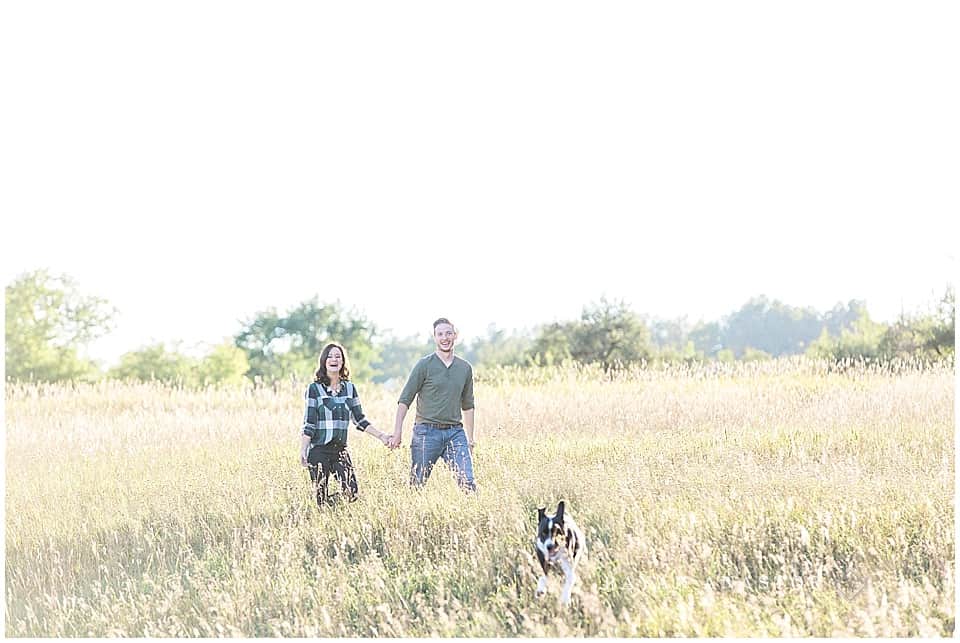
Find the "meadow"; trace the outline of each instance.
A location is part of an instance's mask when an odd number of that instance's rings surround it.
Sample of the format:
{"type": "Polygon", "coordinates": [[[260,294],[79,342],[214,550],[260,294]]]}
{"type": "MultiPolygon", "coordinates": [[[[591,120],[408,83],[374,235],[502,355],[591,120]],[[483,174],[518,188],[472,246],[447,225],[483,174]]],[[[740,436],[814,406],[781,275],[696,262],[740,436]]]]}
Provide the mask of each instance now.
{"type": "MultiPolygon", "coordinates": [[[[410,420],[404,428],[404,448],[391,452],[371,437],[351,430],[350,447],[362,489],[359,502],[318,510],[297,453],[305,383],[263,388],[187,390],[150,384],[6,385],[5,634],[10,637],[343,637],[387,637],[953,636],[955,624],[955,365],[833,368],[823,361],[794,360],[607,372],[589,368],[484,371],[477,379],[476,494],[464,495],[441,464],[423,491],[408,488],[410,420]],[[588,550],[569,609],[559,606],[560,575],[552,575],[547,598],[533,598],[539,573],[532,547],[537,506],[553,509],[562,498],[587,536],[588,550]]],[[[397,391],[361,386],[367,416],[382,430],[392,430],[397,391]]]]}

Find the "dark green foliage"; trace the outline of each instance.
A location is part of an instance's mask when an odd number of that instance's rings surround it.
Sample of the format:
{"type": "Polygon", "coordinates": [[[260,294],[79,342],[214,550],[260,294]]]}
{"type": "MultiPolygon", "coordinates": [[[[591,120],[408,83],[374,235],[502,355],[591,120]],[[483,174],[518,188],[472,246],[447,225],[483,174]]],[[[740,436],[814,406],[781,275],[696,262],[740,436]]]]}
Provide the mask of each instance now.
{"type": "MultiPolygon", "coordinates": [[[[902,315],[892,325],[871,320],[863,300],[851,300],[822,314],[809,307],[797,308],[763,296],[751,298],[740,309],[718,321],[648,318],[633,311],[622,301],[601,300],[584,307],[578,320],[552,322],[530,331],[506,331],[491,324],[485,336],[460,339],[458,353],[476,366],[550,365],[571,362],[599,364],[605,368],[640,363],[752,360],[799,354],[841,361],[862,360],[876,363],[900,359],[940,360],[955,355],[955,291],[951,285],[936,306],[928,311],[902,315]]],[[[113,377],[176,382],[187,385],[313,379],[318,355],[328,341],[340,342],[347,350],[354,380],[381,382],[405,379],[416,360],[435,350],[430,334],[400,338],[379,335],[376,326],[362,315],[337,303],[321,305],[315,296],[282,314],[271,308],[254,315],[232,341],[197,360],[158,344],[127,353],[108,375],[113,377]]],[[[41,270],[23,274],[6,287],[5,371],[8,379],[48,381],[90,379],[103,375],[94,363],[82,355],[88,344],[109,331],[115,311],[104,299],[81,295],[71,278],[41,270]]]]}
{"type": "Polygon", "coordinates": [[[867,312],[866,303],[862,300],[852,300],[845,305],[839,303],[823,315],[823,324],[826,331],[833,336],[838,337],[843,330],[851,330],[855,325],[867,312]]]}
{"type": "Polygon", "coordinates": [[[856,360],[875,361],[881,357],[881,351],[880,344],[883,338],[886,328],[883,324],[872,321],[865,309],[860,312],[860,316],[848,327],[843,327],[836,335],[830,334],[825,327],[816,341],[812,342],[806,353],[814,357],[838,360],[856,360]]]}
{"type": "Polygon", "coordinates": [[[530,360],[534,363],[540,365],[550,365],[571,359],[571,345],[574,340],[576,322],[567,322],[561,323],[555,322],[541,327],[529,352],[530,360]]]}
{"type": "Polygon", "coordinates": [[[533,339],[529,334],[521,331],[508,332],[492,324],[488,326],[486,336],[476,338],[462,343],[456,350],[466,359],[475,365],[503,365],[508,366],[525,364],[527,360],[527,354],[533,344],[533,339]]]}
{"type": "Polygon", "coordinates": [[[339,302],[320,305],[316,296],[282,315],[273,308],[256,314],[235,338],[235,344],[246,352],[250,367],[247,376],[264,381],[275,381],[287,378],[312,381],[320,352],[329,341],[343,345],[347,352],[353,380],[368,380],[374,375],[373,364],[377,360],[379,349],[374,343],[375,325],[357,312],[344,309],[339,302]]]}
{"type": "Polygon", "coordinates": [[[542,327],[529,352],[530,360],[536,364],[547,365],[569,359],[583,363],[598,363],[606,368],[619,364],[629,364],[649,359],[652,354],[650,343],[650,331],[644,319],[630,309],[625,302],[619,301],[610,302],[603,297],[599,302],[585,307],[579,321],[553,324],[542,327]]]}
{"type": "Polygon", "coordinates": [[[900,358],[913,357],[925,360],[934,360],[955,354],[955,290],[951,287],[946,292],[935,310],[926,313],[904,314],[888,329],[880,343],[880,351],[883,356],[889,358],[900,358]]]}
{"type": "Polygon", "coordinates": [[[554,323],[540,327],[528,352],[530,362],[541,365],[557,364],[567,360],[585,363],[623,364],[645,360],[660,362],[688,362],[709,359],[722,361],[767,359],[781,356],[803,354],[835,360],[887,361],[893,359],[921,359],[929,361],[949,357],[955,353],[955,293],[950,287],[933,312],[903,316],[891,325],[871,320],[863,300],[852,300],[821,314],[809,307],[797,308],[763,296],[752,298],[738,310],[720,321],[689,323],[685,317],[647,321],[629,310],[623,303],[611,304],[605,300],[585,310],[580,320],[554,323]]]}
{"type": "Polygon", "coordinates": [[[401,386],[406,380],[413,366],[419,359],[435,350],[435,344],[433,340],[427,333],[421,337],[413,336],[402,338],[397,338],[391,335],[380,340],[379,358],[373,363],[373,369],[376,374],[372,378],[374,382],[381,383],[390,381],[399,382],[401,386]]]}
{"type": "Polygon", "coordinates": [[[119,379],[145,381],[157,381],[169,383],[178,383],[188,385],[193,384],[192,372],[195,367],[195,361],[175,349],[169,350],[161,343],[156,343],[124,354],[121,358],[119,364],[109,370],[108,375],[113,378],[119,379]]]}
{"type": "Polygon", "coordinates": [[[703,355],[709,357],[714,355],[723,348],[722,340],[723,338],[721,326],[719,322],[707,322],[699,321],[690,332],[688,337],[693,343],[696,350],[703,355]]]}
{"type": "Polygon", "coordinates": [[[7,378],[22,380],[57,381],[95,377],[98,373],[95,365],[81,355],[87,344],[109,332],[115,311],[104,299],[80,294],[76,283],[67,275],[54,275],[46,270],[36,270],[17,277],[5,290],[5,368],[7,378]]]}
{"type": "Polygon", "coordinates": [[[778,356],[801,353],[821,334],[824,324],[817,312],[811,308],[797,308],[761,296],[749,300],[740,310],[725,318],[724,343],[725,347],[731,349],[738,358],[742,357],[748,347],[760,350],[773,356],[778,356]]]}
{"type": "Polygon", "coordinates": [[[117,379],[143,381],[157,381],[191,387],[196,386],[224,384],[235,385],[247,381],[245,376],[249,366],[246,355],[243,350],[230,343],[224,343],[214,347],[207,355],[201,358],[195,358],[181,352],[177,346],[169,349],[162,343],[156,343],[121,355],[120,363],[108,371],[108,376],[117,379]]]}
{"type": "MultiPolygon", "coordinates": [[[[930,361],[946,358],[955,354],[955,296],[953,288],[948,288],[935,311],[925,313],[903,314],[892,324],[888,325],[872,321],[863,305],[856,306],[857,318],[848,326],[844,326],[836,335],[828,333],[826,327],[808,351],[813,356],[839,360],[861,360],[879,362],[894,360],[916,359],[930,361]]],[[[851,302],[851,311],[853,311],[855,302],[851,302]]]]}

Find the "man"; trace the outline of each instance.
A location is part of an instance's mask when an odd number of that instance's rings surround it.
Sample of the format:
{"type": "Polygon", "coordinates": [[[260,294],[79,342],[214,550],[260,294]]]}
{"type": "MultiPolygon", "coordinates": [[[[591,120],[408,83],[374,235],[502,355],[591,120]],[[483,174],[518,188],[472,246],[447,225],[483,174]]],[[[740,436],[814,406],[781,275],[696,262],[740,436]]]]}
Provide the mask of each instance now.
{"type": "Polygon", "coordinates": [[[456,475],[458,484],[466,490],[475,491],[471,454],[474,443],[474,406],[472,365],[453,354],[458,332],[447,318],[439,318],[433,325],[436,348],[435,352],[419,360],[413,369],[399,397],[394,432],[387,445],[396,449],[401,443],[403,421],[413,400],[417,396],[416,414],[411,443],[412,466],[411,471],[411,485],[419,487],[425,483],[438,459],[442,458],[456,475]]]}

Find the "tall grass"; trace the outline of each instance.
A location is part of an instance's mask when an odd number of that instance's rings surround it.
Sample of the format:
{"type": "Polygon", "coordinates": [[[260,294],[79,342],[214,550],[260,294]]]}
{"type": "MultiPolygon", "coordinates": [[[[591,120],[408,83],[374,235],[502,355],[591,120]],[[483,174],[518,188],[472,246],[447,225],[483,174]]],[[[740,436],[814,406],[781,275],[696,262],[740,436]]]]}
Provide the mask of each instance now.
{"type": "MultiPolygon", "coordinates": [[[[822,362],[787,360],[732,366],[692,366],[605,372],[595,369],[492,370],[478,376],[476,472],[480,491],[465,496],[441,466],[421,492],[408,489],[409,448],[393,452],[354,430],[349,440],[363,495],[356,503],[318,511],[296,454],[303,401],[301,387],[192,391],[153,385],[6,385],[6,636],[676,636],[949,636],[954,632],[954,365],[832,368],[822,362]],[[586,534],[589,548],[569,610],[558,606],[560,579],[555,576],[546,599],[533,598],[538,572],[532,548],[536,508],[565,499],[586,534]]],[[[366,386],[363,406],[378,428],[391,430],[396,394],[366,386]]]]}

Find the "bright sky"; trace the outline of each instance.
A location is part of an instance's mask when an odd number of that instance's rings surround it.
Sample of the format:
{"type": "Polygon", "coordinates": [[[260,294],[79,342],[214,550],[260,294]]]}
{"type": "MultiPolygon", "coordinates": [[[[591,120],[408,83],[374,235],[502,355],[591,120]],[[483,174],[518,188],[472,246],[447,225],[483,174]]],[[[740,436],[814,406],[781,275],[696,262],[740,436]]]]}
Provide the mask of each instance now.
{"type": "Polygon", "coordinates": [[[865,299],[873,317],[887,320],[935,301],[957,274],[960,95],[957,82],[959,4],[948,2],[510,2],[99,2],[4,2],[0,23],[2,274],[4,282],[39,266],[74,276],[84,293],[105,297],[120,310],[115,331],[91,351],[107,362],[150,341],[217,342],[239,331],[240,322],[271,306],[283,311],[314,295],[353,307],[395,334],[429,333],[433,318],[450,316],[467,338],[485,333],[489,323],[508,330],[577,317],[583,306],[605,295],[653,316],[719,319],[758,294],[823,311],[854,298],[865,299]]]}

